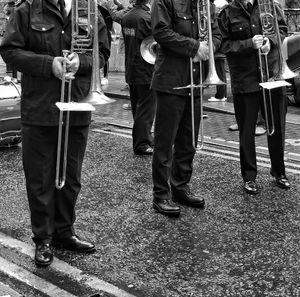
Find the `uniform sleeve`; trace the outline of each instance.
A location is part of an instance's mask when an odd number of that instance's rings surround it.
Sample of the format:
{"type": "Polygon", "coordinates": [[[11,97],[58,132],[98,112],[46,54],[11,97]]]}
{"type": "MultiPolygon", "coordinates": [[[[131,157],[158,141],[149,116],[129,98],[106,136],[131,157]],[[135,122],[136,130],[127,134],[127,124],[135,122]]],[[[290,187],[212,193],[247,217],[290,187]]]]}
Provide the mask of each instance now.
{"type": "Polygon", "coordinates": [[[153,2],[151,15],[152,33],[154,38],[161,46],[181,55],[191,57],[195,56],[199,47],[199,41],[187,36],[182,35],[174,31],[172,24],[172,5],[171,1],[167,0],[157,0],[153,2]]]}
{"type": "Polygon", "coordinates": [[[46,55],[36,53],[32,51],[27,50],[28,31],[28,25],[29,11],[27,3],[23,3],[20,7],[17,8],[7,24],[5,31],[5,33],[0,46],[0,53],[5,63],[10,65],[18,71],[26,74],[40,76],[50,77],[52,73],[52,65],[53,57],[46,55]]]}
{"type": "Polygon", "coordinates": [[[124,15],[133,8],[132,7],[130,4],[128,7],[127,7],[120,10],[119,11],[117,5],[114,4],[113,0],[107,0],[109,1],[105,2],[105,7],[109,12],[111,16],[112,20],[118,23],[121,23],[121,20],[124,15]]]}
{"type": "Polygon", "coordinates": [[[219,27],[215,11],[215,5],[211,5],[212,9],[211,14],[212,20],[211,24],[212,30],[212,38],[215,50],[216,53],[219,49],[221,45],[222,39],[222,35],[220,30],[219,27]]]}

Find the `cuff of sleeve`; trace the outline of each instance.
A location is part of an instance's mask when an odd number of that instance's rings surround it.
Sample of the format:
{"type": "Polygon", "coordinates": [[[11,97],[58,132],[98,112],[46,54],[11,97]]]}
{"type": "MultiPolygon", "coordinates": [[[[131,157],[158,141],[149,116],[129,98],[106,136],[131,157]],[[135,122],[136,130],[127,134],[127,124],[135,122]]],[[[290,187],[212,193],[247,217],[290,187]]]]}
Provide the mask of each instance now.
{"type": "Polygon", "coordinates": [[[78,54],[80,62],[78,71],[76,72],[79,73],[84,73],[88,71],[89,69],[89,62],[90,56],[88,56],[84,54],[78,54]]]}
{"type": "Polygon", "coordinates": [[[197,54],[200,44],[201,43],[197,40],[196,39],[193,45],[192,44],[191,52],[190,56],[193,57],[195,57],[196,53],[197,54]]]}
{"type": "Polygon", "coordinates": [[[246,49],[247,48],[253,48],[253,43],[251,37],[249,40],[248,38],[245,42],[246,49]]]}
{"type": "Polygon", "coordinates": [[[44,62],[44,75],[47,77],[51,77],[52,73],[52,66],[54,58],[55,57],[49,56],[47,56],[44,62]]]}

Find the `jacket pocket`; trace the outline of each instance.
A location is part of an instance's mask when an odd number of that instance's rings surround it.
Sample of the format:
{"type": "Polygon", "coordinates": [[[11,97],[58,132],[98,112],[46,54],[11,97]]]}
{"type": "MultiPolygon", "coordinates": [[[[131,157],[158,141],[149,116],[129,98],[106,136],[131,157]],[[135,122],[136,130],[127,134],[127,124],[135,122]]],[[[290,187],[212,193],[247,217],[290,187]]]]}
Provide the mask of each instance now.
{"type": "Polygon", "coordinates": [[[250,25],[247,23],[243,22],[239,20],[234,21],[233,19],[231,28],[232,32],[232,36],[233,40],[243,40],[248,39],[251,35],[250,25]]]}
{"type": "Polygon", "coordinates": [[[43,53],[44,52],[49,53],[53,52],[51,50],[53,44],[57,44],[57,38],[55,41],[53,37],[58,35],[53,33],[55,26],[54,24],[33,23],[31,25],[32,34],[30,35],[31,43],[35,49],[36,50],[43,53]]]}
{"type": "Polygon", "coordinates": [[[193,18],[192,15],[182,12],[177,12],[176,14],[175,31],[180,34],[186,36],[190,36],[192,31],[192,22],[193,18]]]}

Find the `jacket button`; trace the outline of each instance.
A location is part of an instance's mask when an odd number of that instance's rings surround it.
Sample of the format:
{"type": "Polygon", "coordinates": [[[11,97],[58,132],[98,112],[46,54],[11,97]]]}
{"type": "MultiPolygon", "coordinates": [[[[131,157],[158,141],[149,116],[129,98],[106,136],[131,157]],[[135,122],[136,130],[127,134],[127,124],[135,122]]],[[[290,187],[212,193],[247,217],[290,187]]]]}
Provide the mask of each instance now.
{"type": "Polygon", "coordinates": [[[47,29],[43,27],[42,30],[43,31],[45,31],[47,29]]]}

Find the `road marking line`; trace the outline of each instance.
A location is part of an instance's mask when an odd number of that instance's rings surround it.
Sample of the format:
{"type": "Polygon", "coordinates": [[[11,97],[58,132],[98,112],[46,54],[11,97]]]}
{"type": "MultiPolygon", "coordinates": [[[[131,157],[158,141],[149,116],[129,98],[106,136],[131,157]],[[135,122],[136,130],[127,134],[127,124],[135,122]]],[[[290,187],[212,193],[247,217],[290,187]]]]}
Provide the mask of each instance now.
{"type": "MultiPolygon", "coordinates": [[[[229,160],[240,161],[239,157],[238,144],[237,142],[228,142],[232,144],[236,144],[237,147],[226,146],[227,141],[223,139],[217,139],[217,143],[214,143],[211,141],[216,140],[209,137],[204,136],[204,140],[207,139],[207,141],[210,146],[206,148],[205,141],[204,144],[204,148],[200,151],[196,152],[204,154],[208,156],[212,156],[229,160]],[[215,146],[219,146],[221,148],[216,148],[215,146]]],[[[295,156],[299,156],[299,154],[285,152],[285,159],[286,171],[293,174],[300,174],[300,166],[294,164],[290,162],[294,160],[291,160],[288,158],[289,154],[293,154],[295,156]],[[291,168],[287,167],[291,165],[291,168]]],[[[120,136],[127,138],[132,138],[132,135],[125,135],[125,134],[112,131],[107,131],[95,128],[91,130],[98,133],[110,134],[120,136]]],[[[268,156],[264,157],[257,156],[257,165],[264,167],[270,167],[270,161],[268,156]]],[[[261,151],[268,151],[267,147],[262,147],[258,146],[260,147],[256,147],[257,151],[257,154],[262,153],[261,151]]]]}
{"type": "MultiPolygon", "coordinates": [[[[54,257],[54,261],[51,265],[51,269],[58,272],[63,275],[66,275],[70,278],[77,282],[96,291],[103,291],[113,295],[116,297],[135,297],[135,296],[109,283],[90,275],[86,274],[81,270],[77,268],[73,267],[67,263],[54,257]]],[[[19,253],[24,254],[32,258],[33,260],[34,254],[34,247],[21,241],[15,239],[4,234],[0,232],[0,245],[1,245],[11,250],[15,250],[19,253]]],[[[65,295],[53,295],[53,297],[62,297],[65,295]]],[[[73,296],[72,294],[68,296],[73,296]]],[[[0,266],[1,268],[1,262],[0,266]]]]}
{"type": "Polygon", "coordinates": [[[76,296],[64,290],[37,276],[25,269],[13,263],[8,261],[1,257],[0,258],[0,269],[4,274],[17,280],[45,294],[50,297],[58,297],[56,296],[65,297],[76,297],[76,296]]]}

